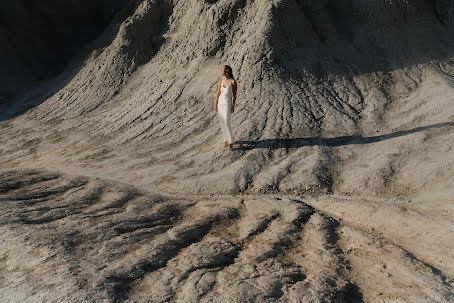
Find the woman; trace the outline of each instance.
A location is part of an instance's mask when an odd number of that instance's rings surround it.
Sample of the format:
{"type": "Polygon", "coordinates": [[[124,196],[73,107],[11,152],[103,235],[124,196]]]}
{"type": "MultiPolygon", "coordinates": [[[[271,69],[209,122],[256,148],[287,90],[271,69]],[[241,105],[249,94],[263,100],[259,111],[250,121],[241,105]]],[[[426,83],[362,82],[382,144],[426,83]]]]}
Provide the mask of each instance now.
{"type": "Polygon", "coordinates": [[[234,113],[234,107],[236,99],[237,84],[233,76],[232,69],[229,65],[224,65],[222,68],[221,73],[223,77],[219,82],[218,86],[218,90],[216,99],[214,109],[218,114],[219,119],[224,139],[224,147],[228,147],[230,152],[233,147],[233,134],[231,126],[231,114],[234,113]]]}

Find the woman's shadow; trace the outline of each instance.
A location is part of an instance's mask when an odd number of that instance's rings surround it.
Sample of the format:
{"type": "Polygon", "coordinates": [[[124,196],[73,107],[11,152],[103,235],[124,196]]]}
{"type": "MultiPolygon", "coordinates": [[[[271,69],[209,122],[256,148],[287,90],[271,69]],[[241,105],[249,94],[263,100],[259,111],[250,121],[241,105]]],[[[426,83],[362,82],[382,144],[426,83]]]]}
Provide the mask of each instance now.
{"type": "Polygon", "coordinates": [[[260,148],[272,149],[287,148],[295,148],[307,146],[312,146],[316,145],[321,146],[338,146],[360,144],[367,144],[381,141],[414,133],[423,131],[434,128],[438,128],[450,126],[454,126],[454,122],[444,122],[436,124],[414,128],[409,130],[399,131],[393,133],[382,135],[366,137],[360,136],[345,136],[330,138],[309,137],[305,138],[268,139],[256,141],[234,141],[235,145],[240,145],[233,148],[233,150],[250,150],[260,148]]]}

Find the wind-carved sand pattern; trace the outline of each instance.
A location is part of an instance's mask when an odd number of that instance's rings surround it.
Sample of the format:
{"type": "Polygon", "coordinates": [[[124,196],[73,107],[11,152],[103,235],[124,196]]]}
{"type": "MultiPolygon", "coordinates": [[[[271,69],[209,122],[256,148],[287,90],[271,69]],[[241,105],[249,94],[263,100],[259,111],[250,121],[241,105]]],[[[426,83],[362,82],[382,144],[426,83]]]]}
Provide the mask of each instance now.
{"type": "Polygon", "coordinates": [[[214,196],[203,198],[179,198],[152,194],[121,183],[92,178],[36,171],[5,171],[0,174],[0,220],[2,239],[0,243],[0,268],[3,274],[0,280],[0,302],[238,302],[353,302],[394,300],[403,296],[414,302],[451,302],[454,282],[445,274],[395,242],[396,237],[381,237],[362,226],[335,216],[316,208],[323,204],[313,199],[308,200],[286,197],[254,196],[214,196]]]}
{"type": "Polygon", "coordinates": [[[103,1],[103,10],[87,1],[31,1],[3,0],[1,6],[8,16],[0,18],[0,303],[57,302],[454,302],[454,0],[383,1],[371,0],[129,0],[103,1]],[[238,97],[232,120],[235,141],[232,153],[222,147],[222,136],[214,104],[222,64],[230,64],[238,84],[238,97]],[[79,32],[97,29],[77,42],[73,24],[84,24],[79,32]],[[53,45],[66,36],[75,44],[53,45]],[[45,76],[60,71],[54,79],[45,76]]]}

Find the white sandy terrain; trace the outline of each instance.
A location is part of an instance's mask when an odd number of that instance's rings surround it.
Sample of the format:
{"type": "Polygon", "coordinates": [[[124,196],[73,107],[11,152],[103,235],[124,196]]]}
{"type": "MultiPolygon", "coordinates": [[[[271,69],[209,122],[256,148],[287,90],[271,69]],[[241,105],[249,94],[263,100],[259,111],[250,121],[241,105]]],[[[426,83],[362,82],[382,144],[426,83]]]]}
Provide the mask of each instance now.
{"type": "Polygon", "coordinates": [[[0,97],[0,302],[454,302],[454,71],[454,5],[449,1],[409,1],[185,0],[130,1],[96,39],[79,51],[59,76],[39,82],[20,93],[0,97]],[[235,139],[233,152],[224,149],[219,123],[213,107],[222,64],[230,64],[239,86],[237,103],[231,120],[235,139]]]}

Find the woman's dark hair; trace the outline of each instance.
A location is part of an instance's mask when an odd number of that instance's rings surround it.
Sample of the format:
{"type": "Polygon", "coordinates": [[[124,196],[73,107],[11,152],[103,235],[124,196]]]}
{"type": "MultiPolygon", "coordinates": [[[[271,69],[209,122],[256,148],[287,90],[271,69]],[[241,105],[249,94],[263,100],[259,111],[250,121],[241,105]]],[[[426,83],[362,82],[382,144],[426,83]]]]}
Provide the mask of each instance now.
{"type": "Polygon", "coordinates": [[[232,69],[229,65],[224,65],[224,67],[228,69],[228,74],[230,78],[234,79],[232,69]]]}

